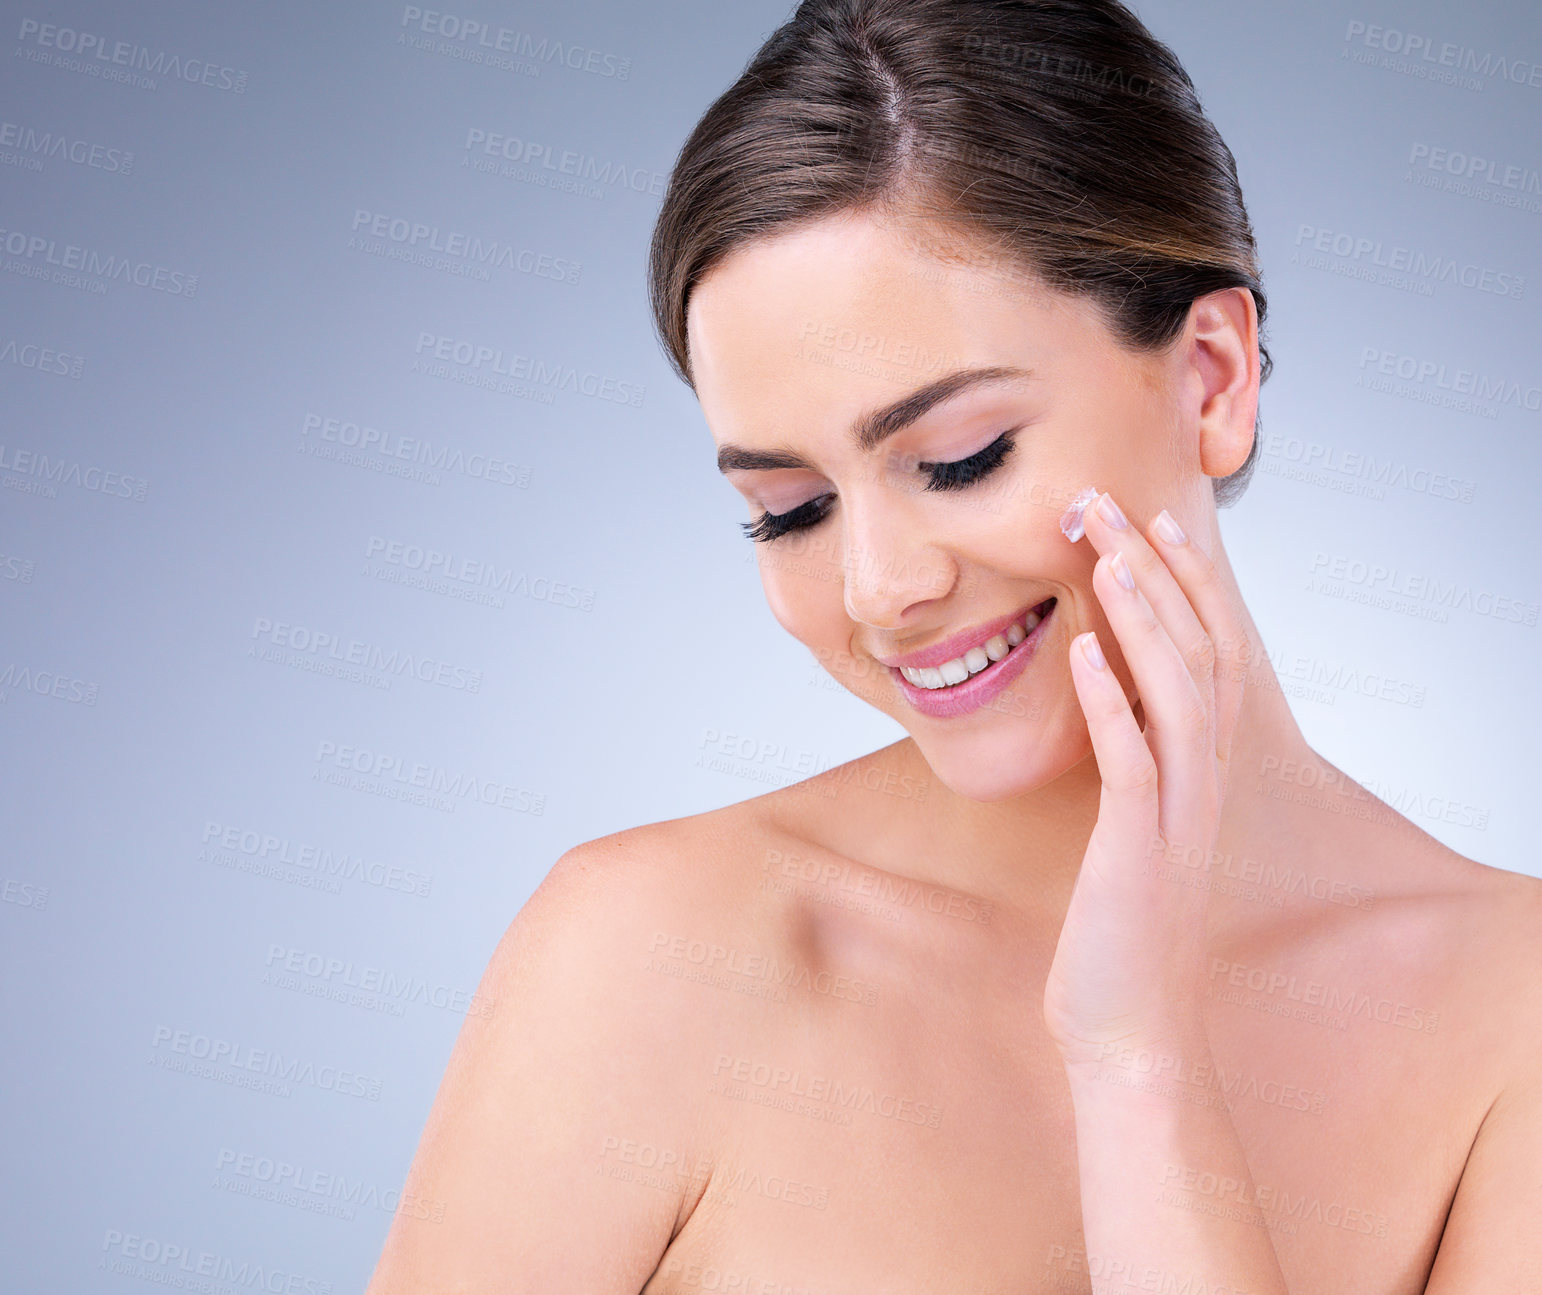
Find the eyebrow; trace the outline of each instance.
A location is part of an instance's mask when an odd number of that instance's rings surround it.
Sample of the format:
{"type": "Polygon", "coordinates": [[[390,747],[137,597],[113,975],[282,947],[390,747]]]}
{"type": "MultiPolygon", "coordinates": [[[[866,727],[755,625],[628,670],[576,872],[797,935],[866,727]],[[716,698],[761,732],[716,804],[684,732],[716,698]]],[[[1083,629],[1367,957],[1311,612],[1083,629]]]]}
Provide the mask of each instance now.
{"type": "MultiPolygon", "coordinates": [[[[937,405],[980,386],[1034,377],[1033,371],[1015,366],[987,366],[956,370],[914,391],[885,407],[867,413],[855,420],[850,429],[851,439],[859,450],[869,452],[884,440],[917,421],[937,405]]],[[[810,469],[814,466],[797,453],[787,450],[753,450],[725,443],[717,452],[717,465],[720,473],[741,470],[810,469]]]]}

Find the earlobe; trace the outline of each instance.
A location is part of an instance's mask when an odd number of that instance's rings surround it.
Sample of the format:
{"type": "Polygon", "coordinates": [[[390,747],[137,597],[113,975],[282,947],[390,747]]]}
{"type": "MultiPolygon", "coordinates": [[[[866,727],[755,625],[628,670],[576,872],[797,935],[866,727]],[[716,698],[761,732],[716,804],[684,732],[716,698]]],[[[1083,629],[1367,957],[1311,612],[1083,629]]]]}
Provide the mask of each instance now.
{"type": "Polygon", "coordinates": [[[1252,448],[1255,433],[1259,383],[1256,302],[1246,288],[1233,288],[1212,293],[1193,303],[1194,353],[1202,384],[1199,426],[1200,467],[1206,475],[1218,478],[1228,476],[1242,468],[1252,448]]]}
{"type": "Polygon", "coordinates": [[[1247,422],[1242,422],[1229,408],[1223,413],[1217,411],[1214,416],[1202,416],[1199,433],[1201,470],[1209,477],[1224,478],[1241,469],[1252,449],[1255,428],[1251,412],[1257,405],[1251,403],[1235,413],[1248,413],[1247,422]]]}

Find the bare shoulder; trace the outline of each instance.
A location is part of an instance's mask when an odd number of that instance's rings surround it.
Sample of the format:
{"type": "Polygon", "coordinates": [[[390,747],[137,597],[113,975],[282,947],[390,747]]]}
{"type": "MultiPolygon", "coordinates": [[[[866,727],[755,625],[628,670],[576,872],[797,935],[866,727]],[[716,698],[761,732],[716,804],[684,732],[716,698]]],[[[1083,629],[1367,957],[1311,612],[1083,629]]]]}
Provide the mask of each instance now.
{"type": "Polygon", "coordinates": [[[509,931],[553,932],[566,927],[571,938],[596,948],[612,947],[613,937],[661,921],[667,924],[693,916],[709,918],[724,905],[732,904],[747,885],[753,885],[754,852],[765,830],[759,799],[692,815],[641,825],[582,842],[560,856],[509,931]]]}
{"type": "Polygon", "coordinates": [[[1542,945],[1536,938],[1542,930],[1537,924],[1542,917],[1542,878],[1482,863],[1441,846],[1455,889],[1469,900],[1475,920],[1491,922],[1493,936],[1529,958],[1542,962],[1542,945]]]}
{"type": "Polygon", "coordinates": [[[1384,845],[1388,869],[1399,873],[1399,883],[1389,889],[1390,896],[1421,905],[1444,929],[1446,938],[1456,943],[1466,959],[1497,966],[1502,962],[1516,974],[1532,963],[1542,973],[1542,946],[1537,939],[1542,913],[1542,879],[1480,862],[1448,846],[1409,824],[1410,831],[1384,845]]]}
{"type": "Polygon", "coordinates": [[[1461,983],[1466,1029],[1455,1038],[1458,1063],[1487,1080],[1477,1127],[1467,1149],[1427,1285],[1428,1295],[1454,1295],[1475,1289],[1538,1289],[1542,1278],[1542,1239],[1535,1229],[1542,1193],[1536,1169],[1542,1159],[1542,939],[1542,879],[1484,864],[1452,852],[1444,864],[1454,879],[1451,938],[1460,941],[1469,964],[1461,983]]]}
{"type": "Polygon", "coordinates": [[[1537,877],[1485,864],[1426,836],[1419,846],[1406,850],[1402,861],[1407,881],[1400,914],[1394,909],[1388,935],[1403,944],[1407,956],[1422,957],[1440,977],[1447,1006],[1440,1029],[1464,1040],[1463,1051],[1475,1079],[1482,1074],[1495,1091],[1512,1083],[1525,1071],[1536,1079],[1542,1055],[1542,883],[1537,877]]]}
{"type": "Polygon", "coordinates": [[[649,951],[659,932],[677,929],[720,907],[713,823],[712,819],[654,824],[590,840],[563,853],[506,928],[491,953],[475,999],[485,1010],[468,1018],[455,1043],[401,1195],[424,1206],[394,1219],[369,1292],[581,1289],[616,1294],[640,1290],[708,1185],[706,1142],[695,1086],[679,1081],[709,1047],[711,1006],[678,981],[649,972],[649,951]]]}
{"type": "Polygon", "coordinates": [[[652,1039],[655,1054],[667,1044],[676,1059],[702,1027],[702,1003],[657,969],[655,955],[662,944],[684,936],[723,939],[744,908],[742,892],[749,886],[751,815],[733,805],[725,809],[637,826],[586,841],[563,852],[506,930],[488,964],[488,991],[494,998],[518,981],[526,989],[542,984],[556,1008],[583,1009],[590,1030],[608,1030],[613,1039],[633,1039],[639,1049],[652,1039]]]}
{"type": "Polygon", "coordinates": [[[1336,769],[1348,790],[1332,807],[1343,812],[1327,815],[1305,810],[1315,821],[1318,859],[1329,861],[1330,870],[1351,875],[1375,901],[1342,915],[1341,929],[1359,931],[1369,943],[1360,952],[1407,965],[1410,970],[1421,965],[1460,997],[1463,1016],[1476,1020],[1484,1012],[1506,1012],[1520,1000],[1533,1006],[1527,1016],[1542,1018],[1534,1009],[1542,982],[1542,879],[1486,864],[1444,844],[1391,805],[1336,769]],[[1365,817],[1352,819],[1350,811],[1361,811],[1365,817]]]}
{"type": "Polygon", "coordinates": [[[1493,1001],[1507,1006],[1519,1002],[1526,1004],[1525,1019],[1539,1025],[1532,1042],[1542,1041],[1542,954],[1542,878],[1481,863],[1441,845],[1452,904],[1453,937],[1460,941],[1493,1001]]]}

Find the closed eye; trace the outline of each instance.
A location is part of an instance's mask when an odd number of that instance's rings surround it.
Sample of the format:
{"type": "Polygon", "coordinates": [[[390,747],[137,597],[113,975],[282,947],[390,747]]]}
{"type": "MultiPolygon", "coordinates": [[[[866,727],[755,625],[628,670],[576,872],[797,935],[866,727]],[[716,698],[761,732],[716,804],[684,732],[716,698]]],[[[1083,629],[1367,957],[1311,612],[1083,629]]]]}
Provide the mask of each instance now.
{"type": "MultiPolygon", "coordinates": [[[[919,462],[916,468],[925,472],[927,479],[924,489],[932,492],[964,489],[994,472],[1016,446],[1012,432],[1005,432],[984,449],[965,459],[947,462],[919,462]]],[[[764,512],[756,521],[738,523],[748,538],[756,542],[769,542],[796,531],[810,528],[823,520],[835,495],[826,493],[782,514],[764,512]]]]}
{"type": "Polygon", "coordinates": [[[1015,443],[1010,433],[1004,433],[987,447],[966,459],[942,463],[921,463],[917,465],[927,470],[930,475],[926,490],[953,490],[963,488],[993,472],[1014,448],[1015,443]]]}

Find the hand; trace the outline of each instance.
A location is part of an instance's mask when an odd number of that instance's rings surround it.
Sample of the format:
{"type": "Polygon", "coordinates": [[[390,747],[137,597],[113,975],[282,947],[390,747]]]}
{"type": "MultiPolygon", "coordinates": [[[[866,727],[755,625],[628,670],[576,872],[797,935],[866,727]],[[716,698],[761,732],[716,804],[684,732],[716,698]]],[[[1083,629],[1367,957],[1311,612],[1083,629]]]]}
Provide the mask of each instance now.
{"type": "Polygon", "coordinates": [[[1208,857],[1217,839],[1236,719],[1240,708],[1251,646],[1213,562],[1192,540],[1172,541],[1165,511],[1150,523],[1144,539],[1104,493],[1085,512],[1086,537],[1100,555],[1092,582],[1134,680],[1146,723],[1142,730],[1114,672],[1104,665],[1094,632],[1078,635],[1069,646],[1072,677],[1088,726],[1102,784],[1098,816],[1083,859],[1046,984],[1043,1007],[1046,1024],[1068,1066],[1093,1063],[1123,1047],[1183,1048],[1202,1028],[1202,993],[1209,891],[1169,879],[1172,862],[1208,857]]]}

